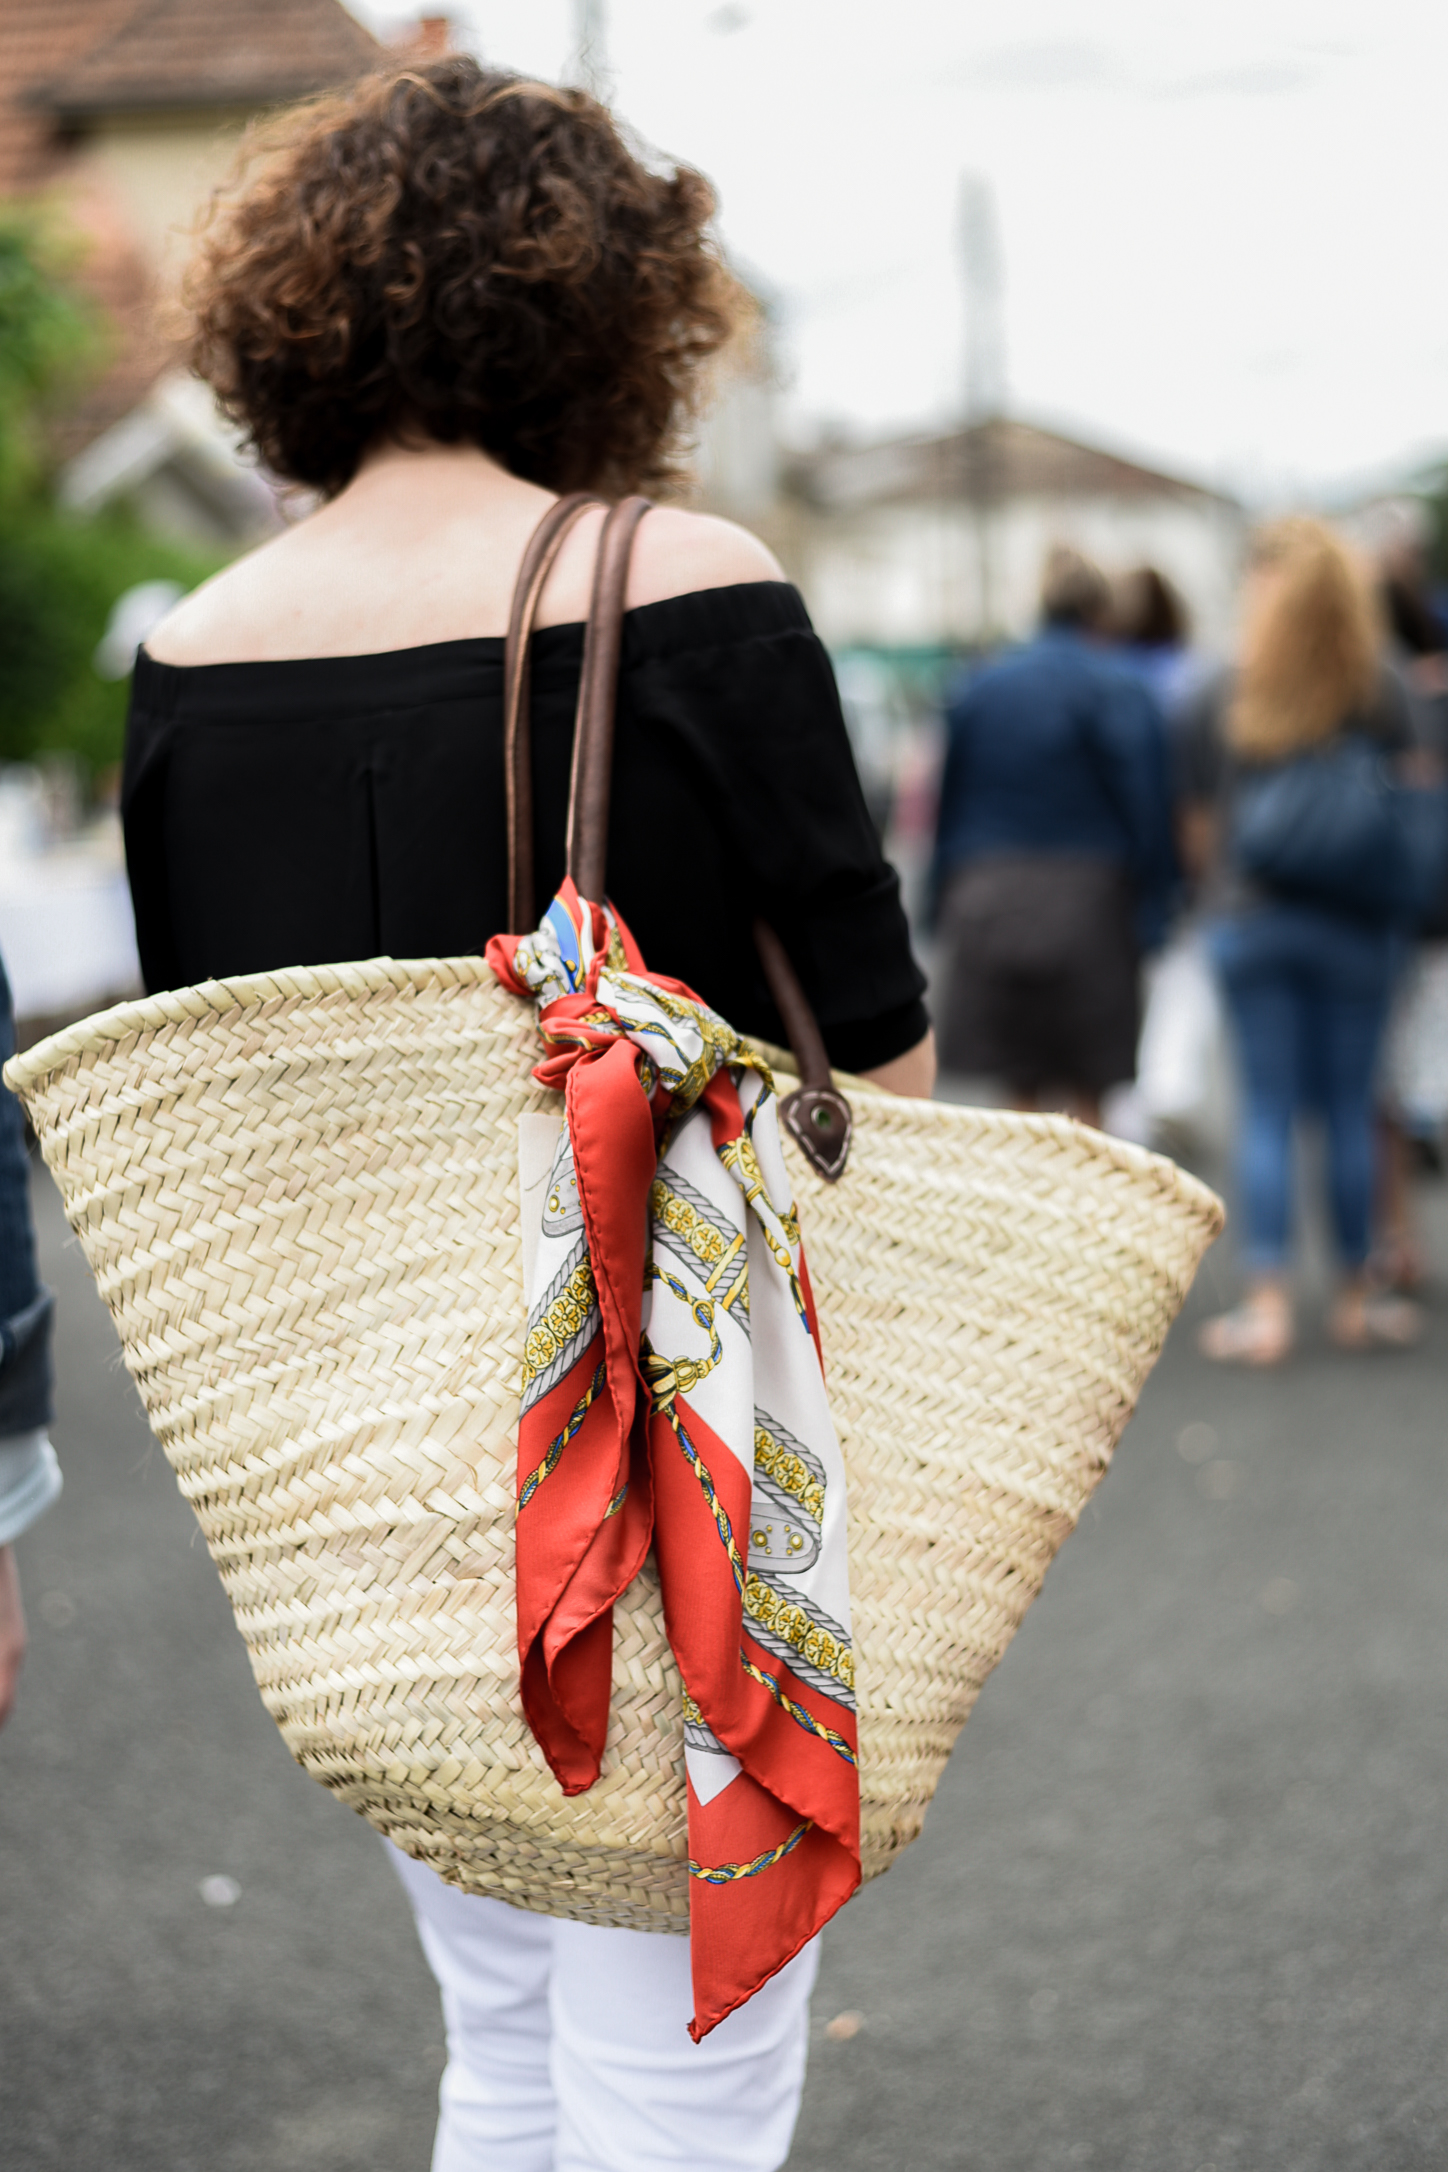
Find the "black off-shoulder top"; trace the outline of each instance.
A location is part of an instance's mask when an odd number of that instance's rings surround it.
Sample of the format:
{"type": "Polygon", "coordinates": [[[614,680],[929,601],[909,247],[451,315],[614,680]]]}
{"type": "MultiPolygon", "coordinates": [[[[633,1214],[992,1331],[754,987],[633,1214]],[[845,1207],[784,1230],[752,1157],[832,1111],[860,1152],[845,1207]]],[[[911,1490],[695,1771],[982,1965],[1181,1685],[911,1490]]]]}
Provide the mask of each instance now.
{"type": "MultiPolygon", "coordinates": [[[[500,638],[474,638],[367,656],[183,667],[137,658],[122,788],[127,855],[145,983],[152,990],[256,971],[368,958],[476,954],[507,915],[500,638]]],[[[757,914],[774,924],[814,1005],[834,1065],[855,1071],[884,1063],[921,1040],[928,1026],[895,874],[884,859],[860,790],[829,660],[793,587],[768,581],[696,592],[631,610],[624,619],[608,872],[609,895],[635,933],[649,967],[685,981],[741,1030],[778,1040],[783,1032],[755,956],[749,927],[757,914]]],[[[533,637],[532,702],[539,911],[562,880],[569,765],[584,628],[567,623],[533,637]]]]}

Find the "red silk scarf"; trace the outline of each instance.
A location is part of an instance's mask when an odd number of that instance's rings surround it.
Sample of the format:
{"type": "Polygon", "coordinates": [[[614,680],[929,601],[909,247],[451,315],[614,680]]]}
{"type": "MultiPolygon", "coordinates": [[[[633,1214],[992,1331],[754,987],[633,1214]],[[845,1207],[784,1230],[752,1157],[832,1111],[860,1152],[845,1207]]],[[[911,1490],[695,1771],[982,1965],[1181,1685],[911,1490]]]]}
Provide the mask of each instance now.
{"type": "Polygon", "coordinates": [[[519,1436],[516,1563],[522,1699],[529,1724],[565,1794],[585,1792],[599,1775],[610,1709],[613,1606],[655,1549],[670,1642],[684,1683],[694,2036],[697,2041],[797,1953],[859,1885],[859,1807],[843,1466],[825,1400],[816,1322],[777,1126],[777,1102],[768,1066],[685,985],[647,972],[626,927],[608,908],[581,900],[567,881],[534,936],[493,938],[486,957],[503,985],[534,998],[548,1052],[533,1076],[563,1093],[564,1111],[531,1282],[519,1436]]]}

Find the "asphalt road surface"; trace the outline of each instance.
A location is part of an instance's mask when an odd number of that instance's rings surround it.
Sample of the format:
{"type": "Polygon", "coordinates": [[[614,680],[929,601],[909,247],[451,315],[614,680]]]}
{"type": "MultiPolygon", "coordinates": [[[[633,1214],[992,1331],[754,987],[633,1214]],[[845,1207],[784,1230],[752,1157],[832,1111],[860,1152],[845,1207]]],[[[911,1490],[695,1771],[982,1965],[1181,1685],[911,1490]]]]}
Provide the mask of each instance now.
{"type": "MultiPolygon", "coordinates": [[[[1104,1485],[963,1735],[922,1841],[828,1931],[794,2172],[1439,2172],[1448,2162],[1448,1499],[1444,1481],[1445,1299],[1412,1357],[1353,1361],[1327,1353],[1312,1327],[1302,1356],[1271,1378],[1221,1375],[1194,1355],[1189,1320],[1228,1292],[1226,1263],[1214,1254],[1104,1485]]],[[[19,1713],[0,1741],[0,2166],[34,2172],[425,2172],[442,2047],[436,1998],[380,1842],[292,1766],[260,1704],[208,1558],[120,1366],[113,1333],[43,1177],[37,1187],[48,1276],[62,1294],[59,1442],[68,1491],[20,1547],[34,1639],[19,1713]]],[[[1448,1211],[1441,1190],[1428,1200],[1438,1261],[1448,1270],[1448,1211]]]]}

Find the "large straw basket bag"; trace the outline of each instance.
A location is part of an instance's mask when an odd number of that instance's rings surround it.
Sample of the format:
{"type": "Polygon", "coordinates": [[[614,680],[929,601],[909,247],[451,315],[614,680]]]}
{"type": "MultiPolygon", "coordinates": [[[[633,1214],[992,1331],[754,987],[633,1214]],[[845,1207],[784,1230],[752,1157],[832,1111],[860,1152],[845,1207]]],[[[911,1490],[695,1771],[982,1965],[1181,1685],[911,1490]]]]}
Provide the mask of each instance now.
{"type": "MultiPolygon", "coordinates": [[[[531,1007],[503,991],[478,958],[299,969],[204,985],[119,1006],[43,1042],[8,1067],[119,1331],[126,1361],[221,1573],[263,1697],[298,1762],[345,1802],[460,1887],[578,1920],[684,1932],[688,1918],[682,1699],[652,1574],[642,1576],[616,1611],[612,1716],[602,1776],[589,1793],[566,1800],[527,1729],[518,1696],[513,1587],[514,1464],[524,1317],[518,1201],[518,1119],[556,1104],[529,1076],[539,1048],[531,1007]]],[[[851,1579],[859,1703],[864,1872],[876,1876],[917,1833],[957,1733],[1106,1465],[1222,1212],[1216,1197],[1169,1162],[1063,1120],[909,1102],[847,1080],[854,1135],[836,1183],[787,1142],[820,1316],[832,1409],[850,1477],[851,1579]]]]}

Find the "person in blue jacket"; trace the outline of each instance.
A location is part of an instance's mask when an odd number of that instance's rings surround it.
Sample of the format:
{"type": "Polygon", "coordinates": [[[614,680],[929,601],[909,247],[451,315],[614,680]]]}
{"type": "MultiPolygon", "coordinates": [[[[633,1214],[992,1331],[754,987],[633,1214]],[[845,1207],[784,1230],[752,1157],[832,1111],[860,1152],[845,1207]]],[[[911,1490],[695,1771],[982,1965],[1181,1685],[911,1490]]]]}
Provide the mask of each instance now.
{"type": "Polygon", "coordinates": [[[1139,1030],[1139,958],[1163,939],[1175,874],[1165,725],[1153,696],[1099,643],[1111,600],[1105,576],[1077,551],[1057,546],[1045,561],[1038,636],[975,675],[950,702],[934,867],[941,947],[936,1000],[942,1067],[957,1074],[1001,1080],[1016,1107],[1058,1106],[1098,1123],[1103,1090],[1133,1078],[1139,1030]]]}
{"type": "MultiPolygon", "coordinates": [[[[25,1625],[13,1543],[57,1497],[62,1482],[47,1430],[52,1417],[51,1294],[39,1283],[30,1211],[23,1120],[16,1098],[0,1084],[0,1726],[12,1708],[25,1648],[25,1625]]],[[[8,979],[0,962],[0,1066],[15,1051],[12,1006],[8,979]]]]}

